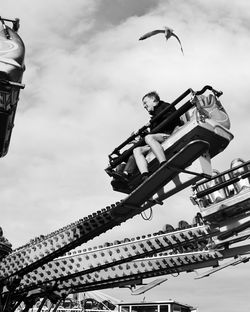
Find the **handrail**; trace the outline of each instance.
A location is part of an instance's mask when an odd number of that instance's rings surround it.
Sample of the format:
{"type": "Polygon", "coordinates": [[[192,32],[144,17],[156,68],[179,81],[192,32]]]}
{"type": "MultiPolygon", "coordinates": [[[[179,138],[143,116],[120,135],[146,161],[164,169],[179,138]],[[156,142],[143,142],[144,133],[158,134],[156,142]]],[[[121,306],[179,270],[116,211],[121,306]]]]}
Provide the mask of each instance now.
{"type": "Polygon", "coordinates": [[[222,182],[219,184],[202,191],[198,192],[197,193],[195,196],[197,198],[201,198],[214,192],[232,184],[238,182],[242,179],[244,179],[250,177],[250,172],[247,172],[237,177],[232,178],[229,180],[222,182]]]}
{"type": "Polygon", "coordinates": [[[208,179],[197,182],[193,187],[194,189],[203,184],[214,180],[223,176],[234,171],[246,166],[250,165],[250,161],[247,161],[237,166],[224,171],[208,179]]]}

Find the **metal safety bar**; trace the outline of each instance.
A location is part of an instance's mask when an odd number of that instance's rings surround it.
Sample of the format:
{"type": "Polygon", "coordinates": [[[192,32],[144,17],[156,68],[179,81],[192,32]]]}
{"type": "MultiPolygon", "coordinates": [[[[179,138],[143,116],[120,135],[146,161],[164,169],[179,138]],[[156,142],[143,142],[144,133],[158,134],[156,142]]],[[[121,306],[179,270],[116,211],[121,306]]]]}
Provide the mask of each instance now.
{"type": "MultiPolygon", "coordinates": [[[[200,198],[205,196],[214,192],[230,185],[234,183],[238,182],[242,179],[244,179],[250,177],[250,171],[238,175],[237,177],[234,177],[222,182],[219,184],[198,192],[195,195],[196,198],[200,198]]],[[[220,178],[218,177],[222,177],[243,167],[245,167],[250,164],[250,161],[240,165],[225,171],[209,179],[204,180],[194,185],[193,188],[194,192],[197,188],[198,187],[203,184],[214,180],[220,178]]]]}

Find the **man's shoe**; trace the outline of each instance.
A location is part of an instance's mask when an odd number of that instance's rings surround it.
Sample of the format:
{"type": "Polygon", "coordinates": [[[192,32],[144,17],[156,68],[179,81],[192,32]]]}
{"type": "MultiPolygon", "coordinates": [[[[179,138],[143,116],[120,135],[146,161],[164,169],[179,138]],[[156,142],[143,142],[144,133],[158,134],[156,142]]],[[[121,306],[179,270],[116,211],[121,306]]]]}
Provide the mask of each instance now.
{"type": "Polygon", "coordinates": [[[147,172],[141,174],[141,179],[143,182],[148,179],[149,175],[149,173],[147,172]]]}

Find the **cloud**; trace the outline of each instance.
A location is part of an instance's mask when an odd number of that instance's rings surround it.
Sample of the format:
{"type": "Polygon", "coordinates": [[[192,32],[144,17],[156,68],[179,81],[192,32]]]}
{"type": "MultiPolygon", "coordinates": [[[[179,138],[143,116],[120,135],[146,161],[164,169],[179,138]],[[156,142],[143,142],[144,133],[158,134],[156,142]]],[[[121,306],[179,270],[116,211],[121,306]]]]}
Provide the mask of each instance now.
{"type": "Polygon", "coordinates": [[[99,25],[101,24],[102,26],[107,27],[107,25],[111,27],[121,24],[125,21],[132,16],[138,16],[136,17],[142,16],[148,13],[158,5],[159,0],[137,0],[136,2],[132,0],[123,1],[121,0],[114,1],[110,0],[103,1],[99,1],[98,9],[95,14],[96,24],[99,25]]]}

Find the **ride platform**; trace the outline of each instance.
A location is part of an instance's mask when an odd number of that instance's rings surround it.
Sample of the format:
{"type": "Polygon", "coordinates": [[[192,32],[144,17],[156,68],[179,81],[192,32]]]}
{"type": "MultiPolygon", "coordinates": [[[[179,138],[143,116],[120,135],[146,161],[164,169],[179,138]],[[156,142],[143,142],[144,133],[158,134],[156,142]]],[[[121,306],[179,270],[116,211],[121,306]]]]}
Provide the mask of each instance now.
{"type": "MultiPolygon", "coordinates": [[[[195,183],[202,178],[204,173],[208,175],[212,172],[211,164],[209,164],[211,158],[212,158],[224,150],[233,138],[233,134],[217,120],[210,118],[205,118],[198,113],[197,109],[190,99],[189,101],[179,107],[172,117],[176,119],[175,113],[183,120],[184,125],[176,127],[176,128],[171,135],[162,145],[167,161],[171,159],[177,153],[191,142],[198,140],[203,141],[208,143],[207,151],[204,151],[203,159],[207,158],[206,164],[204,168],[204,160],[202,163],[202,167],[201,174],[189,174],[187,178],[185,176],[185,187],[195,183]]],[[[141,175],[137,169],[127,183],[122,182],[117,179],[112,179],[111,184],[114,190],[117,191],[129,194],[135,190],[142,182],[141,175]]],[[[149,171],[153,173],[157,171],[159,164],[152,152],[150,152],[145,156],[148,163],[149,171]]],[[[111,165],[106,170],[111,177],[114,170],[113,166],[119,163],[119,159],[123,160],[124,154],[130,151],[126,151],[115,159],[111,161],[111,165]]],[[[170,191],[171,195],[175,193],[175,188],[179,191],[179,185],[177,185],[170,191]]],[[[178,174],[184,171],[180,171],[175,173],[178,174]]],[[[124,143],[120,146],[124,147],[124,143]]]]}

